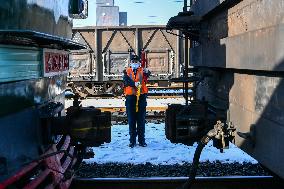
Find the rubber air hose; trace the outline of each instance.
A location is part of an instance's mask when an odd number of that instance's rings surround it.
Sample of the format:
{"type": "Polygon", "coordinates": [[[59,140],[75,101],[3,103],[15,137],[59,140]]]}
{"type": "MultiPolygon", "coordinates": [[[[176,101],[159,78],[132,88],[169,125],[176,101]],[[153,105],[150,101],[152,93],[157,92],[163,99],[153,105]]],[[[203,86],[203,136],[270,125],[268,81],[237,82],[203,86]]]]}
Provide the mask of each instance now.
{"type": "Polygon", "coordinates": [[[200,155],[201,155],[203,149],[208,143],[212,138],[216,136],[216,131],[215,129],[211,129],[198,143],[198,145],[195,151],[192,165],[190,171],[188,180],[180,187],[176,188],[179,189],[190,189],[192,186],[195,180],[196,175],[199,164],[200,155]]]}

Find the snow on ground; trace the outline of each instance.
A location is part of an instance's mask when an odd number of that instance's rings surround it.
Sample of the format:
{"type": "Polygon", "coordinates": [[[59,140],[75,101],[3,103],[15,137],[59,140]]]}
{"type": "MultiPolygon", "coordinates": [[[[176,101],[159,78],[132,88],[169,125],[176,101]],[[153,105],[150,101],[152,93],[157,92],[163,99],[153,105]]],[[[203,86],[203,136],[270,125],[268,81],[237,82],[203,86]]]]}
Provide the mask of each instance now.
{"type": "MultiPolygon", "coordinates": [[[[111,98],[103,99],[93,98],[90,98],[82,100],[82,103],[81,103],[83,107],[89,106],[93,106],[98,108],[107,107],[125,107],[125,98],[111,98]]],[[[149,98],[147,100],[147,105],[150,107],[164,107],[169,105],[167,104],[184,104],[185,102],[185,101],[183,97],[180,97],[176,98],[161,98],[157,99],[149,98]]],[[[65,103],[66,108],[70,107],[72,105],[73,101],[74,100],[66,100],[65,103]]]]}
{"type": "MultiPolygon", "coordinates": [[[[95,155],[94,159],[85,160],[85,162],[90,163],[94,162],[99,163],[107,163],[111,162],[116,163],[123,163],[144,164],[147,162],[157,165],[160,164],[164,165],[169,164],[182,164],[186,162],[192,162],[195,150],[197,144],[194,144],[194,146],[188,146],[181,144],[174,144],[165,138],[164,123],[160,124],[148,123],[146,126],[146,143],[149,145],[146,147],[141,147],[137,145],[133,148],[128,147],[129,142],[128,125],[112,125],[112,142],[108,144],[106,143],[99,147],[93,148],[95,155]]],[[[225,163],[239,162],[240,163],[246,162],[257,163],[253,158],[246,154],[235,146],[231,144],[229,149],[225,150],[224,153],[220,153],[220,151],[213,147],[211,142],[204,149],[201,155],[200,162],[208,161],[212,162],[218,160],[225,163]]]]}
{"type": "MultiPolygon", "coordinates": [[[[139,164],[149,162],[153,164],[174,164],[178,163],[181,164],[185,162],[192,162],[193,157],[197,143],[193,146],[188,146],[181,144],[173,144],[165,138],[164,123],[160,124],[148,123],[146,126],[146,141],[148,145],[146,148],[138,146],[131,148],[128,147],[129,142],[128,125],[112,125],[112,142],[108,144],[105,144],[100,147],[94,148],[95,158],[88,160],[84,160],[87,162],[106,163],[111,162],[139,164]]],[[[229,163],[234,162],[247,162],[256,163],[258,162],[246,154],[235,146],[231,144],[229,149],[225,150],[223,154],[216,148],[212,147],[212,143],[209,143],[202,152],[200,160],[201,162],[208,161],[212,162],[218,160],[229,163]]],[[[82,101],[82,106],[84,107],[88,106],[101,107],[125,107],[125,98],[119,98],[104,99],[90,98],[82,101]]],[[[178,98],[167,98],[163,99],[161,98],[157,99],[149,98],[147,99],[148,107],[158,107],[162,106],[165,107],[169,104],[184,104],[185,100],[182,97],[178,98]]],[[[65,104],[66,108],[72,105],[73,100],[66,100],[65,104]]]]}

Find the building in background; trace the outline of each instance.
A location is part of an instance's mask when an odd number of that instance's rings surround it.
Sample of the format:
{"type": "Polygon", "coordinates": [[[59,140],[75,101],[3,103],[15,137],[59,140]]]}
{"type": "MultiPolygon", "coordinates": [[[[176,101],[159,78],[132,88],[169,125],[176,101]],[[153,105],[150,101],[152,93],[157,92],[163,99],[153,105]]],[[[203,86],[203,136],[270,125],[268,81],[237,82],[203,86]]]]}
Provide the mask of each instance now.
{"type": "Polygon", "coordinates": [[[122,26],[127,26],[127,12],[119,12],[119,25],[122,26]]]}
{"type": "Polygon", "coordinates": [[[97,7],[98,6],[114,6],[114,0],[96,0],[97,7]]]}
{"type": "Polygon", "coordinates": [[[96,17],[97,15],[96,21],[96,25],[99,26],[119,26],[119,7],[117,6],[97,6],[96,11],[96,17]]]}
{"type": "Polygon", "coordinates": [[[114,0],[97,0],[96,3],[97,6],[96,11],[96,26],[127,26],[127,12],[119,12],[119,8],[118,6],[114,6],[114,0]]]}

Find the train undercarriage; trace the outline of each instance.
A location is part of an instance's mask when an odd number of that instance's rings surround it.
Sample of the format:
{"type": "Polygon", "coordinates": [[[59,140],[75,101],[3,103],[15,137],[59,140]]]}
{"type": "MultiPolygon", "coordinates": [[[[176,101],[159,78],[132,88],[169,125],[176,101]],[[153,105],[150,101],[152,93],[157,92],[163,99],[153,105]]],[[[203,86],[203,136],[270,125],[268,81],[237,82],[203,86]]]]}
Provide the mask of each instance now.
{"type": "MultiPolygon", "coordinates": [[[[124,94],[124,86],[123,81],[119,80],[113,80],[100,82],[96,81],[76,81],[72,80],[67,84],[66,93],[66,97],[68,98],[72,98],[75,94],[79,95],[80,98],[93,97],[105,97],[109,96],[109,97],[113,96],[114,97],[123,96],[124,94]]],[[[149,80],[147,85],[149,90],[148,96],[182,96],[184,91],[184,86],[180,83],[171,83],[167,80],[149,80]]],[[[190,87],[192,87],[192,84],[190,84],[190,87]]]]}

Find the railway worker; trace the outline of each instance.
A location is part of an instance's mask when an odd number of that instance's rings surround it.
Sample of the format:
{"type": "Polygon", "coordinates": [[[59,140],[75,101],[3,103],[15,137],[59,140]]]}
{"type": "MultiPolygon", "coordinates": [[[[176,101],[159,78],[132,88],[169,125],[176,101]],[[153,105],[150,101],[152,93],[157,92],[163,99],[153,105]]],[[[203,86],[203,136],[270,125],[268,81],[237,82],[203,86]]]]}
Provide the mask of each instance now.
{"type": "Polygon", "coordinates": [[[127,115],[128,119],[129,129],[130,140],[129,147],[133,148],[136,144],[136,138],[138,135],[138,140],[139,146],[146,147],[147,145],[145,141],[145,125],[146,109],[147,103],[146,101],[148,90],[146,83],[147,80],[150,75],[150,71],[146,68],[142,68],[138,56],[134,55],[131,60],[130,66],[124,71],[123,81],[124,83],[124,91],[126,98],[126,103],[125,101],[127,115]]]}

